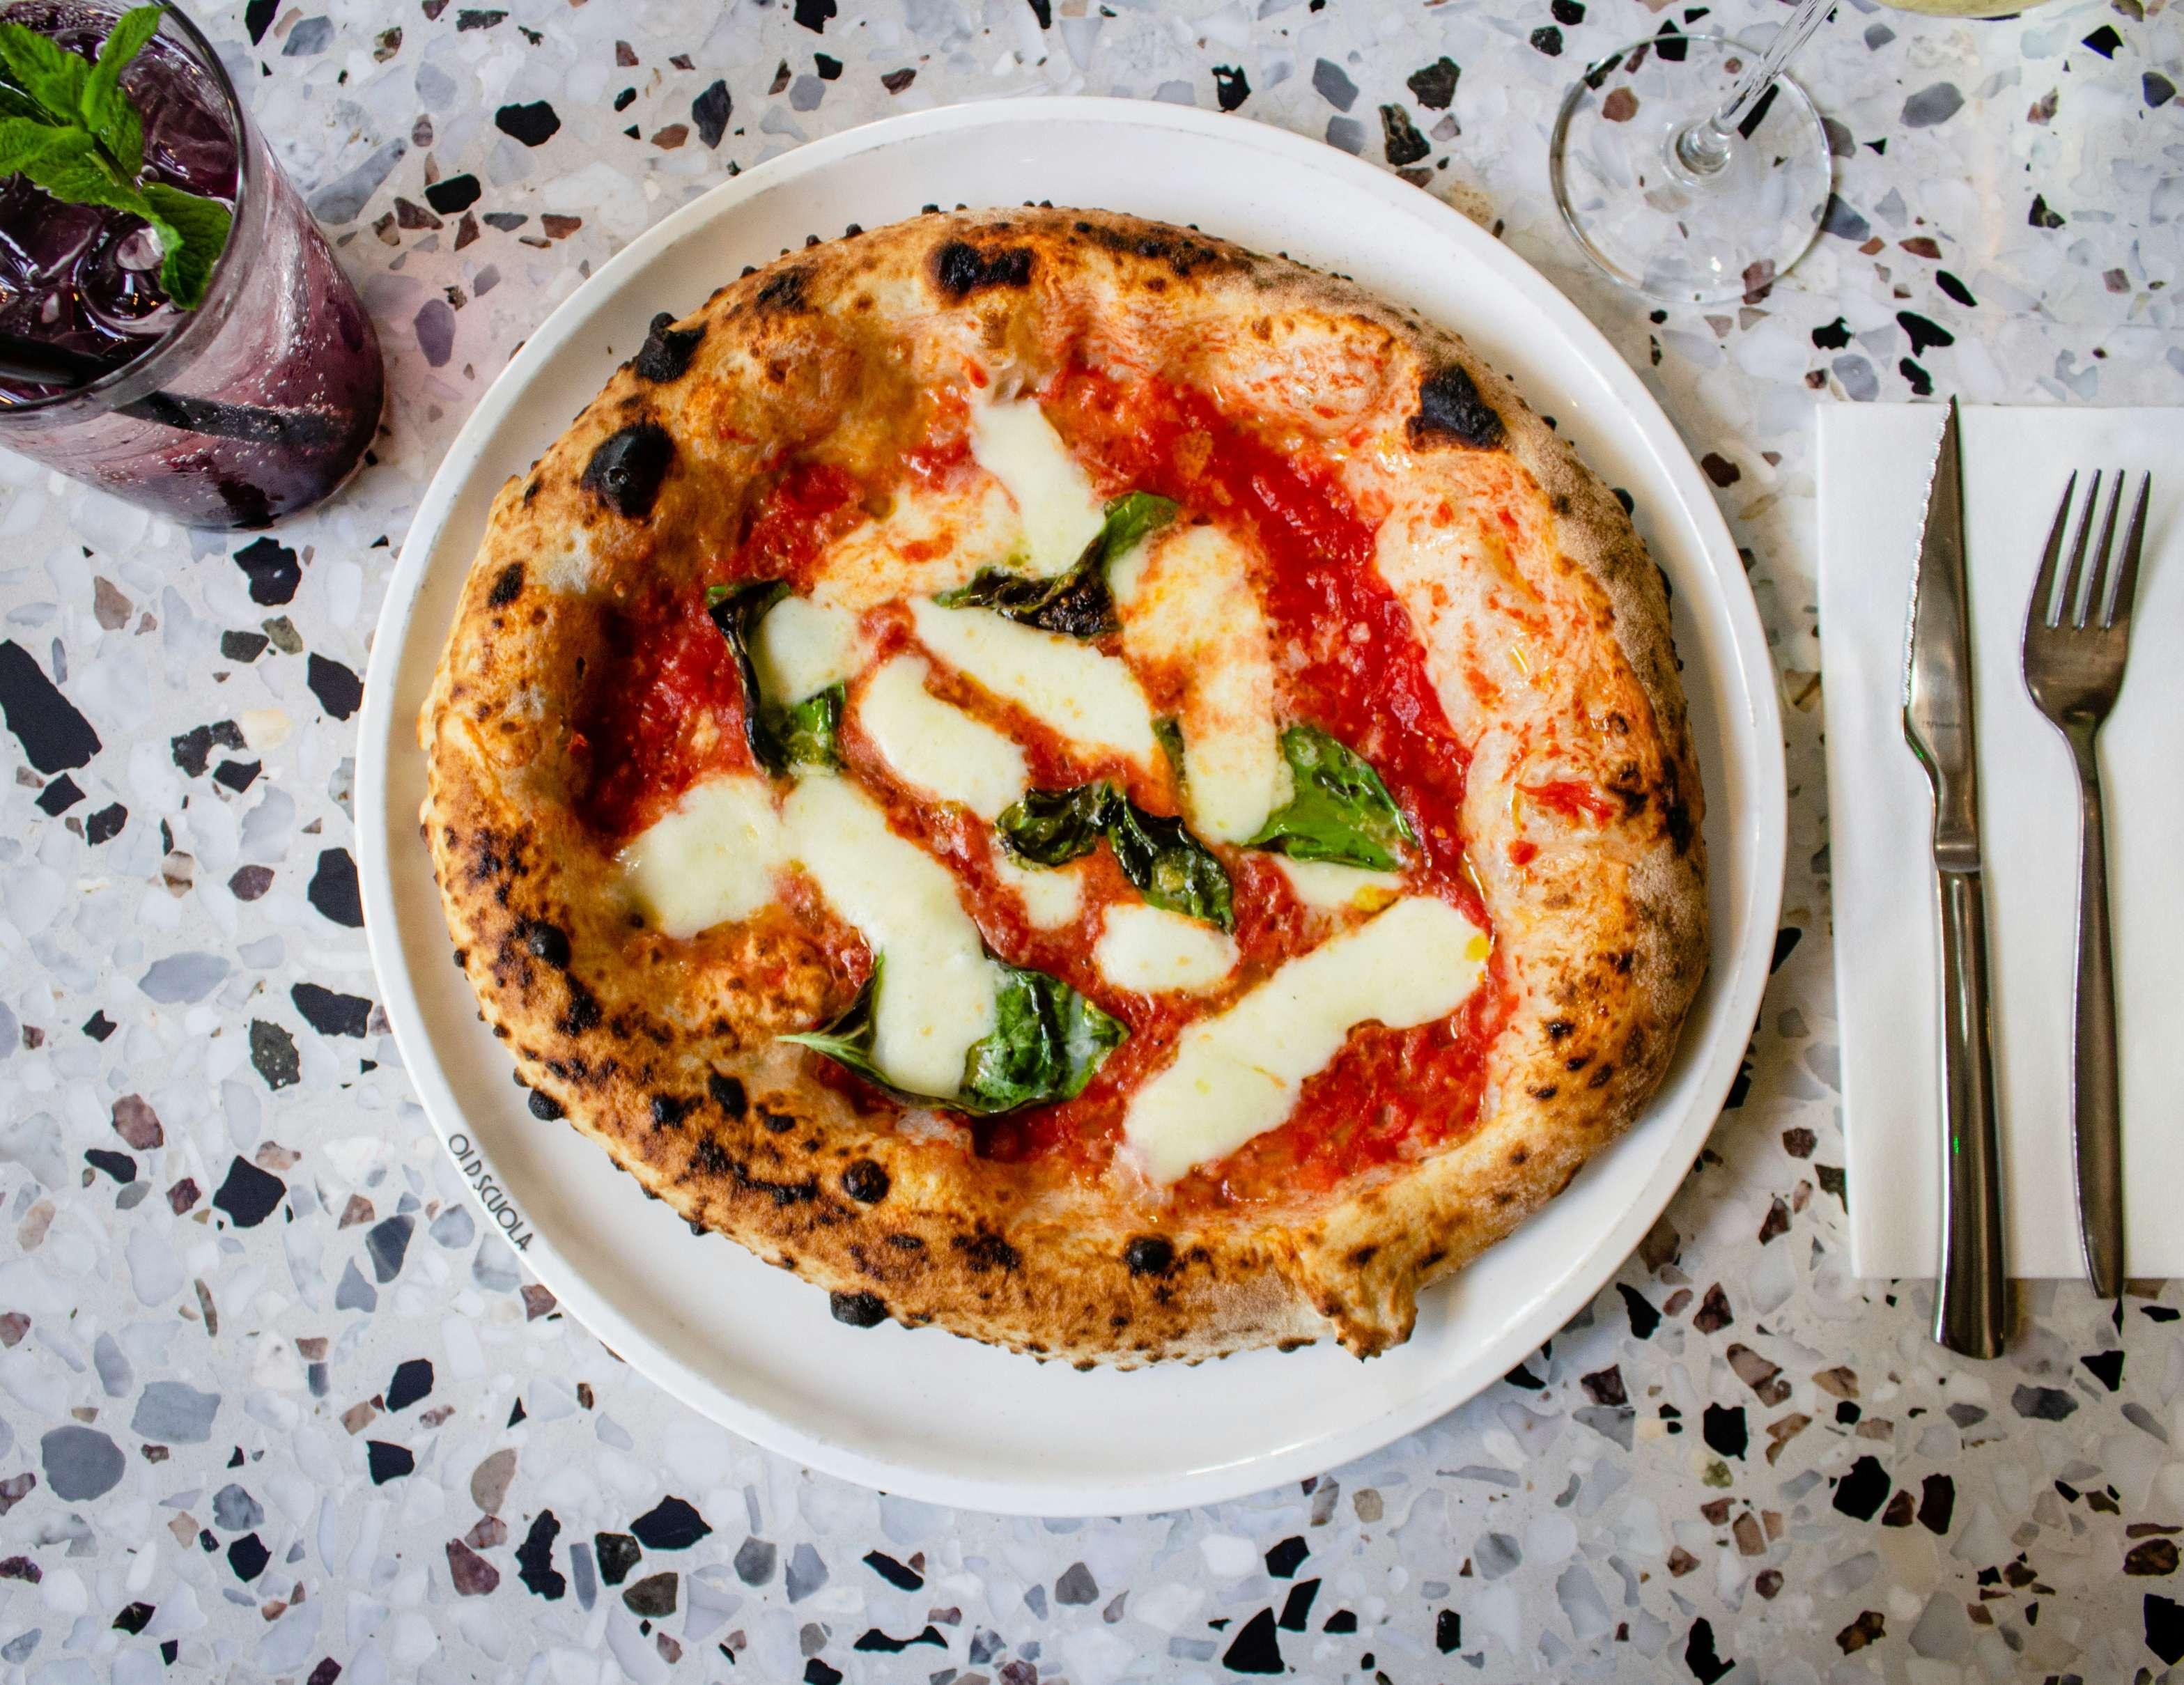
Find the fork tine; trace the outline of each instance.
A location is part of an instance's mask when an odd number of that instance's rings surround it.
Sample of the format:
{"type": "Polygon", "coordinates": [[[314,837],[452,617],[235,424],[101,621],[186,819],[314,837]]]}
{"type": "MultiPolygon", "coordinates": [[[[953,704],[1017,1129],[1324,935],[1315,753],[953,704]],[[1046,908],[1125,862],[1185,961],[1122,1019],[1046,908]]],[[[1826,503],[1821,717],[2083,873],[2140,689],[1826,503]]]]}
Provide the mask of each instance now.
{"type": "Polygon", "coordinates": [[[2126,474],[2120,470],[2115,476],[2110,501],[2095,553],[2082,609],[2075,623],[2081,629],[2105,626],[2108,570],[2125,487],[2126,474]]]}
{"type": "Polygon", "coordinates": [[[2056,513],[2028,607],[2026,630],[2054,625],[2053,605],[2057,571],[2077,477],[2073,470],[2056,513]]]}
{"type": "Polygon", "coordinates": [[[2140,489],[2126,532],[2116,584],[2114,599],[2104,625],[2128,629],[2137,587],[2150,490],[2150,474],[2142,475],[2140,489]]]}
{"type": "Polygon", "coordinates": [[[2083,571],[2093,524],[2097,514],[2103,475],[2097,470],[2089,485],[2088,499],[2082,510],[2072,549],[2070,564],[2051,624],[2069,626],[2077,623],[2083,571]]]}

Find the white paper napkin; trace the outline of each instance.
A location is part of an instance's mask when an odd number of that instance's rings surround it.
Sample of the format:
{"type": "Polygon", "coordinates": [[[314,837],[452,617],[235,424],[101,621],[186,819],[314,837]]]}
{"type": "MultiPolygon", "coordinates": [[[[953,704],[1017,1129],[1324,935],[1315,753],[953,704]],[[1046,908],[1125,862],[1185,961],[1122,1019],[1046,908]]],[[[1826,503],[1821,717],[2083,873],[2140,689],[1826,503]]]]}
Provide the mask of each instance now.
{"type": "MultiPolygon", "coordinates": [[[[2119,703],[2102,735],[2122,1074],[2128,1274],[2184,1276],[2184,409],[1977,409],[1963,412],[1962,443],[1994,1031],[2010,1272],[2021,1277],[2081,1276],[2068,1114],[2078,834],[2075,781],[2064,739],[2033,708],[2021,680],[2021,627],[2043,542],[2070,470],[2152,470],[2153,484],[2130,663],[2119,703]]],[[[1853,1270],[1863,1276],[1930,1277],[1936,1272],[1940,1198],[1938,931],[1928,783],[1904,742],[1901,709],[1907,615],[1927,478],[1944,412],[1936,405],[1841,404],[1819,413],[1819,606],[1848,1205],[1853,1270]]]]}

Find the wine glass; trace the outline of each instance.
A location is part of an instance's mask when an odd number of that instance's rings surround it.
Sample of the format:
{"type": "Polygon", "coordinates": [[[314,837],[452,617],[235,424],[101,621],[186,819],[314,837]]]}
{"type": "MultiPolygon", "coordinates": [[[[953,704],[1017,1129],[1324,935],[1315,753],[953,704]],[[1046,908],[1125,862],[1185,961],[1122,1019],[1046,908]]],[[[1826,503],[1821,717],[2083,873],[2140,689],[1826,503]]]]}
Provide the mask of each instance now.
{"type": "Polygon", "coordinates": [[[1803,0],[1763,53],[1720,36],[1667,33],[1624,48],[1591,67],[1565,98],[1551,140],[1550,170],[1555,198],[1567,225],[1587,254],[1615,280],[1655,298],[1678,303],[1706,303],[1757,296],[1803,253],[1819,231],[1830,193],[1831,166],[1826,133],[1809,97],[1780,72],[1829,13],[1835,0],[1803,0]]]}

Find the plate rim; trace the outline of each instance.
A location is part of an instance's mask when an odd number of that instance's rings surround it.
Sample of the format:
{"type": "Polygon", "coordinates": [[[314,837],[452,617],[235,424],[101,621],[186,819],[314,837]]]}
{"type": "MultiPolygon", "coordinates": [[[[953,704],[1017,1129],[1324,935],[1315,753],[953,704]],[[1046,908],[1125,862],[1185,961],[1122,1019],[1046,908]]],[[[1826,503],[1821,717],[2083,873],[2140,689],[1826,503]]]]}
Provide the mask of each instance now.
{"type": "MultiPolygon", "coordinates": [[[[1774,670],[1757,606],[1725,522],[1688,445],[1630,364],[1570,299],[1523,258],[1444,203],[1358,158],[1280,127],[1191,107],[1102,96],[1032,96],[944,105],[862,125],[802,145],[702,192],[642,232],[549,312],[479,399],[449,445],[418,503],[384,593],[367,667],[358,748],[356,841],[367,946],[405,1074],[439,1143],[460,1168],[481,1157],[439,1059],[398,941],[387,789],[396,682],[429,561],[485,454],[484,446],[532,381],[631,273],[757,195],[902,139],[1019,123],[1107,122],[1246,145],[1337,175],[1453,242],[1522,295],[1608,391],[1651,455],[1663,464],[1683,529],[1710,566],[1727,637],[1719,675],[1724,705],[1721,726],[1727,760],[1747,778],[1752,879],[1747,887],[1749,931],[1741,951],[1710,956],[1721,999],[1713,1047],[1655,1166],[1574,1267],[1453,1378],[1340,1431],[1305,1434],[1235,1460],[1159,1476],[1087,1481],[1083,1476],[980,1475],[922,1468],[810,1433],[701,1375],[591,1286],[583,1270],[541,1232],[524,1265],[587,1329],[684,1405],[769,1450],[860,1485],[962,1508],[1022,1515],[1133,1515],[1236,1499],[1365,1456],[1434,1421],[1475,1395],[1598,1294],[1674,1196],[1708,1136],[1739,1066],[1746,1033],[1756,1020],[1769,975],[1761,949],[1778,925],[1786,855],[1786,770],[1774,670]]],[[[492,1227],[491,1180],[464,1171],[465,1189],[492,1227]]]]}

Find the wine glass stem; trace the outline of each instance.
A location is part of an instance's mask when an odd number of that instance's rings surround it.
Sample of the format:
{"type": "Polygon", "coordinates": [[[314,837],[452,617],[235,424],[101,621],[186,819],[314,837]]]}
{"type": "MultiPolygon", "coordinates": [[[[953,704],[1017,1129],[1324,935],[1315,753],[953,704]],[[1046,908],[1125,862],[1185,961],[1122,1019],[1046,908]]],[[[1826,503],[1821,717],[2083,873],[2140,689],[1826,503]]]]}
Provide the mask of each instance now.
{"type": "Polygon", "coordinates": [[[1759,62],[1740,77],[1724,103],[1711,115],[1686,125],[1674,138],[1674,161],[1692,175],[1711,176],[1727,166],[1739,136],[1738,128],[1794,54],[1804,45],[1834,6],[1835,0],[1801,0],[1796,14],[1779,31],[1759,62]]]}

